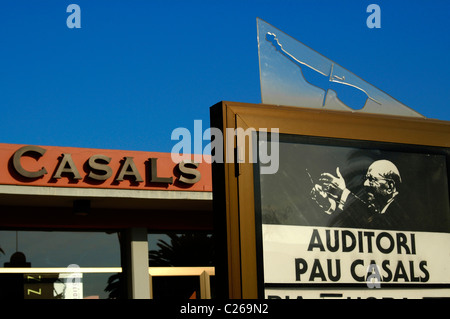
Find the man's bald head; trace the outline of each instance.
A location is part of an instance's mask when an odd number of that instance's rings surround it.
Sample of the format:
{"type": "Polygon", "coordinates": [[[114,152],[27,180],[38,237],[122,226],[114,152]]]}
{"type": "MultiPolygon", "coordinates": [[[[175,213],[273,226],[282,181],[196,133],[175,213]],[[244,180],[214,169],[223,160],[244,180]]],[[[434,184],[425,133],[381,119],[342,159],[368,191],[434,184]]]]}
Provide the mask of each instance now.
{"type": "Polygon", "coordinates": [[[370,165],[368,169],[367,173],[377,179],[382,179],[394,182],[395,189],[402,183],[400,174],[398,169],[395,164],[390,161],[386,160],[377,160],[370,165]]]}
{"type": "Polygon", "coordinates": [[[401,182],[401,177],[398,169],[393,163],[387,160],[379,160],[372,163],[368,169],[365,178],[364,185],[367,195],[367,199],[370,209],[373,209],[377,212],[381,212],[387,203],[389,203],[398,193],[398,188],[401,182]]]}

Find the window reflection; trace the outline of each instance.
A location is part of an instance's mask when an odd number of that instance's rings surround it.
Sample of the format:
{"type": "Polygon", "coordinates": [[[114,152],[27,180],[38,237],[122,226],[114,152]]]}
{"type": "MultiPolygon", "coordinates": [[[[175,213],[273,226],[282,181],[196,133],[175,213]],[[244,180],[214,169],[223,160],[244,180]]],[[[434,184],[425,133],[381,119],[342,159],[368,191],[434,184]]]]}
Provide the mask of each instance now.
{"type": "Polygon", "coordinates": [[[196,232],[180,232],[148,233],[149,255],[149,265],[150,269],[162,269],[157,276],[155,271],[150,271],[154,273],[151,277],[153,299],[167,299],[171,298],[180,299],[192,299],[209,298],[214,297],[214,280],[210,285],[210,279],[214,278],[209,271],[214,265],[214,252],[213,237],[211,233],[198,231],[196,232]],[[203,276],[203,283],[205,279],[204,275],[208,277],[205,284],[201,285],[203,276]],[[157,268],[159,267],[169,267],[167,268],[157,268]]]}
{"type": "Polygon", "coordinates": [[[120,256],[119,233],[115,232],[90,232],[76,231],[72,232],[52,231],[15,231],[5,230],[0,232],[0,246],[4,253],[0,255],[0,267],[4,267],[4,263],[17,251],[22,252],[32,267],[66,267],[72,264],[76,264],[82,267],[120,267],[120,256]]]}
{"type": "Polygon", "coordinates": [[[163,267],[172,266],[176,267],[185,266],[213,266],[214,262],[214,251],[213,238],[211,233],[198,231],[199,232],[185,232],[149,233],[148,237],[149,245],[149,267],[163,267]]]}
{"type": "Polygon", "coordinates": [[[76,299],[91,298],[95,299],[118,298],[123,296],[120,278],[121,269],[120,250],[120,233],[116,232],[50,231],[43,231],[1,230],[0,235],[0,299],[76,299]]]}

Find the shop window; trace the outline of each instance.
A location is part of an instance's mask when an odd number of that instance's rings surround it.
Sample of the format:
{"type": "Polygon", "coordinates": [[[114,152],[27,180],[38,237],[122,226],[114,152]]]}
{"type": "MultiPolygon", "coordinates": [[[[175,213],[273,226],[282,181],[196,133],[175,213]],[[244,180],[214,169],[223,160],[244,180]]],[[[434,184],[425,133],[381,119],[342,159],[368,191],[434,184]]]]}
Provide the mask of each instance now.
{"type": "Polygon", "coordinates": [[[88,298],[97,299],[117,298],[123,296],[123,292],[120,279],[122,270],[121,265],[119,232],[34,231],[16,230],[0,230],[0,299],[84,299],[88,298]]]}
{"type": "Polygon", "coordinates": [[[197,231],[199,232],[178,232],[156,233],[149,233],[148,237],[149,245],[149,267],[161,266],[165,267],[170,266],[174,267],[195,266],[213,266],[214,260],[214,251],[213,238],[211,233],[197,231]]]}
{"type": "Polygon", "coordinates": [[[149,272],[151,284],[151,294],[153,299],[167,299],[171,298],[180,299],[205,299],[214,298],[214,247],[212,234],[207,232],[170,232],[166,233],[149,233],[148,237],[149,251],[149,272]]]}

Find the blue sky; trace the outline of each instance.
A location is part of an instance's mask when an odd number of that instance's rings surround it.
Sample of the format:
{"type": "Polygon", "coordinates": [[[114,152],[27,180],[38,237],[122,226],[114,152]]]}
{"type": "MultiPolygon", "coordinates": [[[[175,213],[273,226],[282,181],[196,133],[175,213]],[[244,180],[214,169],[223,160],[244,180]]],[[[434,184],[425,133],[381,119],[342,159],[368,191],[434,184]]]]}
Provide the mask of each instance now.
{"type": "Polygon", "coordinates": [[[0,142],[9,143],[170,152],[176,141],[171,141],[171,131],[178,127],[194,129],[194,119],[203,120],[203,129],[209,126],[209,106],[223,100],[261,104],[256,25],[256,17],[261,18],[351,71],[428,118],[450,121],[449,75],[450,71],[450,1],[442,0],[425,1],[303,0],[187,0],[183,1],[141,0],[53,0],[3,0],[0,9],[0,99],[1,114],[0,142]],[[370,29],[366,26],[367,6],[373,2],[381,7],[381,29],[370,29]],[[73,2],[81,7],[81,29],[68,29],[66,7],[73,2]]]}

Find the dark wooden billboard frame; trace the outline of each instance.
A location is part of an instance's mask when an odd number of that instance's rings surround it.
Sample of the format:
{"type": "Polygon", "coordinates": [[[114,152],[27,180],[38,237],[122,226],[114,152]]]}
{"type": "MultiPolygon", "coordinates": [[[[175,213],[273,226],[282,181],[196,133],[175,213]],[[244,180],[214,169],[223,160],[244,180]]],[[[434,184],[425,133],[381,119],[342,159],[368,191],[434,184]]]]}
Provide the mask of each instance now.
{"type": "MultiPolygon", "coordinates": [[[[440,120],[350,112],[294,107],[232,102],[220,102],[210,108],[211,126],[218,128],[223,132],[224,142],[224,158],[227,158],[227,137],[224,133],[227,128],[232,129],[240,128],[244,129],[253,128],[257,131],[261,128],[265,129],[278,128],[280,134],[284,134],[352,140],[362,142],[381,142],[401,144],[412,146],[450,148],[450,122],[440,120]]],[[[212,164],[214,217],[217,245],[216,277],[218,298],[245,299],[261,298],[261,291],[258,287],[258,270],[257,242],[255,226],[254,163],[247,161],[243,163],[220,163],[216,161],[212,164]]],[[[248,154],[251,143],[246,143],[245,154],[248,154]]],[[[447,156],[447,169],[450,170],[450,160],[447,156]]],[[[232,149],[236,150],[236,141],[234,137],[232,149]]]]}

